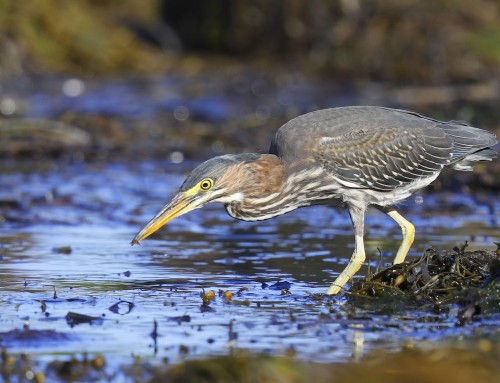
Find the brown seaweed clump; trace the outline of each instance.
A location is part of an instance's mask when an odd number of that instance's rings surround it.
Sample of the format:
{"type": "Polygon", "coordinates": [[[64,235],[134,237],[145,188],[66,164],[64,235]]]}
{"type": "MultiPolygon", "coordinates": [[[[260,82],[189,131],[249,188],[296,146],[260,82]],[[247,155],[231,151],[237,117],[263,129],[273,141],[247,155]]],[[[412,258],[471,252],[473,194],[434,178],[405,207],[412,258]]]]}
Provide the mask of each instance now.
{"type": "Polygon", "coordinates": [[[442,307],[451,304],[458,304],[463,307],[460,315],[465,315],[466,320],[488,307],[495,307],[494,302],[499,302],[500,256],[500,247],[495,251],[480,250],[474,251],[465,251],[466,243],[459,248],[455,248],[451,251],[438,251],[433,248],[426,249],[420,258],[412,261],[407,261],[390,267],[371,275],[353,284],[349,293],[350,299],[400,295],[409,298],[414,302],[433,307],[439,311],[442,307]]]}

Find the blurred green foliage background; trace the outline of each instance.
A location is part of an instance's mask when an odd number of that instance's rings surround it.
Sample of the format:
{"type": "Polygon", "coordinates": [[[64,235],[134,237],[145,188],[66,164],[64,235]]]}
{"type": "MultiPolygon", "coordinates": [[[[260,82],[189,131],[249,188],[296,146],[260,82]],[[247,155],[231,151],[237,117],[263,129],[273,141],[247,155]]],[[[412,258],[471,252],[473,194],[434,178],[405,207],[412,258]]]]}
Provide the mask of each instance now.
{"type": "Polygon", "coordinates": [[[168,71],[172,70],[195,71],[229,62],[252,62],[258,65],[276,65],[329,76],[342,81],[387,81],[405,84],[438,84],[482,81],[498,76],[500,64],[500,2],[493,0],[436,0],[430,1],[408,0],[206,0],[202,1],[190,0],[50,0],[36,1],[0,0],[0,69],[2,77],[24,73],[72,73],[82,75],[101,75],[168,71]]]}

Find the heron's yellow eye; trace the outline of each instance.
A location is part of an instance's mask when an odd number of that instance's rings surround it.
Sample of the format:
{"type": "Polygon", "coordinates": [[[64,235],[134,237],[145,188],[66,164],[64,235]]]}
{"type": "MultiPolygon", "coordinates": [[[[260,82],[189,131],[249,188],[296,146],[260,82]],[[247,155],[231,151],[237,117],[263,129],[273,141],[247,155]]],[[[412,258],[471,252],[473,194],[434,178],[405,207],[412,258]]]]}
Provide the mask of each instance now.
{"type": "Polygon", "coordinates": [[[207,179],[203,179],[199,184],[201,190],[206,191],[210,190],[212,188],[213,184],[213,180],[209,178],[205,178],[207,179]]]}

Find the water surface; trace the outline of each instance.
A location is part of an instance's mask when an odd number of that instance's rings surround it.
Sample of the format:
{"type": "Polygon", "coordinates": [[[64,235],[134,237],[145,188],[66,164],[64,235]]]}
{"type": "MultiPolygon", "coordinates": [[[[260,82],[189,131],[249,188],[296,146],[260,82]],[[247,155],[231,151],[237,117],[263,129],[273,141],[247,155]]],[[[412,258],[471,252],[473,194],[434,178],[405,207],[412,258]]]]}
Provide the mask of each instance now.
{"type": "MultiPolygon", "coordinates": [[[[177,190],[192,163],[173,164],[167,161],[143,161],[138,163],[54,162],[49,166],[31,163],[31,171],[19,171],[19,164],[5,162],[0,187],[1,212],[4,221],[0,235],[0,333],[0,344],[13,352],[27,352],[46,356],[86,352],[103,354],[110,360],[125,362],[133,355],[158,361],[226,354],[238,348],[278,355],[290,353],[307,360],[338,361],[360,357],[373,348],[398,349],[407,342],[443,341],[472,333],[492,331],[498,327],[498,318],[488,317],[463,327],[456,327],[453,313],[437,314],[394,303],[388,307],[378,308],[352,305],[341,298],[317,298],[314,294],[323,293],[346,264],[353,248],[353,234],[348,214],[341,205],[304,208],[271,220],[253,223],[234,220],[228,216],[221,205],[208,206],[173,221],[139,246],[130,246],[131,239],[177,190]],[[90,323],[73,324],[65,319],[69,312],[97,317],[90,323]],[[214,290],[216,298],[208,304],[203,304],[200,293],[214,290]],[[219,290],[233,292],[231,301],[218,296],[219,290]],[[15,332],[25,328],[34,331],[25,338],[15,332]],[[152,337],[155,320],[157,324],[157,337],[152,337]]],[[[449,250],[468,239],[471,248],[495,248],[500,202],[496,196],[486,193],[471,195],[445,191],[436,194],[422,193],[412,197],[399,209],[417,228],[417,238],[409,256],[419,256],[428,245],[449,250]]],[[[389,263],[401,237],[400,229],[392,220],[374,209],[368,210],[366,244],[369,260],[358,275],[389,263]]]]}

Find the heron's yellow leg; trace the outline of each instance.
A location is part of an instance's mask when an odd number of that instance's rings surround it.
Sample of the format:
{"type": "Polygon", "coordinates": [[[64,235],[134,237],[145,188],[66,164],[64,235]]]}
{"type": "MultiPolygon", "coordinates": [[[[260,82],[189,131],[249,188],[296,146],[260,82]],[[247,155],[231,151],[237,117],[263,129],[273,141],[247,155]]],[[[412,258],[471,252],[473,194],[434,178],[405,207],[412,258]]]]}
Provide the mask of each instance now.
{"type": "Polygon", "coordinates": [[[381,210],[397,222],[401,226],[403,236],[403,240],[400,246],[394,259],[393,264],[397,264],[402,263],[405,259],[414,240],[415,236],[415,229],[414,225],[399,214],[396,210],[391,207],[385,207],[381,209],[381,210]]]}
{"type": "Polygon", "coordinates": [[[354,275],[361,267],[365,259],[364,241],[363,237],[364,233],[364,219],[365,207],[360,208],[351,205],[349,209],[355,233],[355,249],[347,266],[328,289],[326,294],[331,295],[338,294],[343,287],[354,275]]]}

